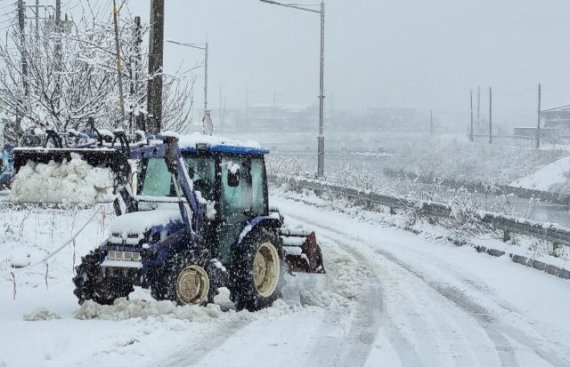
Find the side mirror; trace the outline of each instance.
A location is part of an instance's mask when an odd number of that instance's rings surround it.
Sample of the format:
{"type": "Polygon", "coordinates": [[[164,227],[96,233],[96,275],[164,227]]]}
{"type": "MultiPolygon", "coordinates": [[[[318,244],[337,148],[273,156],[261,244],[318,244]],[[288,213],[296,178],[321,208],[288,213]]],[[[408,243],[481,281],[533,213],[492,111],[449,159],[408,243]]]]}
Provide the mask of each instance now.
{"type": "Polygon", "coordinates": [[[227,183],[229,187],[235,187],[239,186],[240,180],[240,170],[238,165],[230,165],[230,167],[228,167],[227,174],[227,183]]]}

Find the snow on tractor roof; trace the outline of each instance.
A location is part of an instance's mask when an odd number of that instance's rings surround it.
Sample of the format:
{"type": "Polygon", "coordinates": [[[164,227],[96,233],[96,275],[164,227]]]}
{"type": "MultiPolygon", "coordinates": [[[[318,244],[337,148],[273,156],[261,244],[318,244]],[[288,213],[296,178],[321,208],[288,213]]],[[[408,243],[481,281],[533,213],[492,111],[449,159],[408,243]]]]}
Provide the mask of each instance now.
{"type": "Polygon", "coordinates": [[[190,135],[182,135],[178,136],[180,149],[184,152],[191,152],[206,151],[216,153],[242,154],[255,155],[263,155],[269,153],[269,149],[263,148],[256,142],[249,141],[245,143],[217,136],[209,136],[195,133],[190,135]]]}

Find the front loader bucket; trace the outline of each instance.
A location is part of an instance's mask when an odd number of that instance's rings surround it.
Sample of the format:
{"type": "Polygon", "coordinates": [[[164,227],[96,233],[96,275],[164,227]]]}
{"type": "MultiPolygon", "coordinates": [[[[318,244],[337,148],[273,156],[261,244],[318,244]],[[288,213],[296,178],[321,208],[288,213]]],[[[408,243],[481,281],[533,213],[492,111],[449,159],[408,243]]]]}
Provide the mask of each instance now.
{"type": "Polygon", "coordinates": [[[308,233],[303,231],[280,230],[280,232],[281,237],[285,254],[285,259],[289,267],[289,272],[298,272],[322,274],[326,273],[323,263],[323,259],[321,249],[317,242],[315,232],[308,233]]]}
{"type": "Polygon", "coordinates": [[[70,161],[73,153],[78,155],[91,166],[96,167],[110,168],[115,176],[115,182],[118,184],[124,184],[128,180],[130,169],[127,158],[121,151],[115,149],[101,148],[50,148],[28,147],[14,148],[14,172],[17,173],[21,167],[25,166],[28,162],[32,162],[42,164],[48,164],[51,160],[58,163],[70,161]]]}

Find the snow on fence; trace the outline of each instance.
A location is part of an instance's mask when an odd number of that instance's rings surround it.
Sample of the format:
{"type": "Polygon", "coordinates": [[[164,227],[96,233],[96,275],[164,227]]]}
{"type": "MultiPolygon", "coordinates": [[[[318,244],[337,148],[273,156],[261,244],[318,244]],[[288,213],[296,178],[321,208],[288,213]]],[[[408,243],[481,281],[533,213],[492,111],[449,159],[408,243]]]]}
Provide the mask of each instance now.
{"type": "MultiPolygon", "coordinates": [[[[317,180],[298,177],[287,177],[269,176],[270,181],[280,184],[285,184],[295,190],[306,189],[318,192],[326,192],[359,202],[389,207],[392,214],[396,209],[411,208],[426,216],[445,218],[453,217],[454,208],[445,204],[429,202],[414,201],[393,196],[358,190],[339,186],[317,180]]],[[[511,232],[551,242],[556,247],[561,245],[570,247],[570,229],[560,227],[550,223],[544,223],[502,215],[495,213],[481,212],[474,215],[474,219],[483,224],[489,225],[494,229],[503,231],[503,241],[509,241],[511,232]]],[[[570,274],[568,270],[551,266],[547,264],[518,255],[511,255],[513,261],[539,269],[566,279],[570,279],[570,274]]],[[[477,248],[495,256],[503,256],[505,252],[489,249],[477,248]]]]}

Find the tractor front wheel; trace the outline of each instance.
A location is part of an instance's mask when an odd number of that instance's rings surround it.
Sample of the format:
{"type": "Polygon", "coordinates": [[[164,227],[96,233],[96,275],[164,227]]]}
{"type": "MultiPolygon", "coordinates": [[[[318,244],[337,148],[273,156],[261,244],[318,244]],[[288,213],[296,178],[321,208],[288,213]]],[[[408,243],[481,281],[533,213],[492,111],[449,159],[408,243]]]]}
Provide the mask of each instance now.
{"type": "Polygon", "coordinates": [[[112,305],[116,299],[127,297],[134,290],[132,282],[127,279],[111,277],[101,277],[100,267],[101,251],[97,249],[82,258],[82,263],[76,267],[76,276],[72,279],[76,287],[74,293],[78,298],[79,304],[83,304],[86,300],[92,300],[97,303],[104,305],[112,305]]]}
{"type": "Polygon", "coordinates": [[[214,299],[213,298],[216,287],[212,279],[207,257],[197,256],[193,255],[192,252],[186,252],[177,254],[167,261],[164,267],[151,283],[151,292],[153,297],[158,300],[170,300],[175,302],[180,305],[194,304],[203,305],[214,299]]]}

